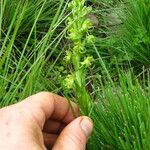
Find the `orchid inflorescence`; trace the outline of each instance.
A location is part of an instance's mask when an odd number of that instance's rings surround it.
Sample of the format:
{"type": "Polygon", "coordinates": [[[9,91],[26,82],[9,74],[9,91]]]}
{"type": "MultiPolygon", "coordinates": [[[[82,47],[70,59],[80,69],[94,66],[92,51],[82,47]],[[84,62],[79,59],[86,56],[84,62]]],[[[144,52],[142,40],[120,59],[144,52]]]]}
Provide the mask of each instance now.
{"type": "Polygon", "coordinates": [[[95,40],[94,36],[89,34],[93,27],[92,26],[91,20],[87,17],[90,12],[91,12],[92,8],[90,7],[85,6],[85,0],[73,0],[69,3],[68,7],[71,12],[71,15],[67,18],[66,22],[68,29],[66,34],[67,38],[68,39],[72,42],[72,46],[70,49],[66,51],[66,55],[64,59],[67,63],[71,63],[72,67],[71,73],[67,76],[64,82],[65,89],[69,90],[73,90],[77,96],[79,100],[78,101],[80,108],[81,106],[81,111],[85,111],[82,113],[88,113],[87,109],[91,107],[91,102],[90,97],[85,87],[86,85],[86,77],[87,69],[92,65],[92,61],[94,60],[92,56],[86,55],[86,44],[92,44],[95,40]]]}

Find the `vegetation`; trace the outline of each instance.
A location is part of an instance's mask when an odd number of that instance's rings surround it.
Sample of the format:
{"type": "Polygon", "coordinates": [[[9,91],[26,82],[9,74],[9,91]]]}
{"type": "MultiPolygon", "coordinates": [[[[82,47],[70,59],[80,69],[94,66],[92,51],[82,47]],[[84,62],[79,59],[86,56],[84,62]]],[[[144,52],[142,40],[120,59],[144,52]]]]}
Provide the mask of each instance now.
{"type": "Polygon", "coordinates": [[[149,74],[150,60],[149,56],[150,50],[150,1],[148,0],[92,0],[54,0],[26,0],[22,1],[14,0],[2,0],[0,3],[0,107],[6,106],[17,102],[32,94],[42,91],[51,91],[67,97],[68,101],[73,100],[78,104],[81,114],[90,116],[93,120],[94,124],[94,131],[87,146],[87,149],[97,150],[102,149],[107,150],[131,150],[129,149],[145,150],[150,149],[150,118],[150,79],[149,74]]]}

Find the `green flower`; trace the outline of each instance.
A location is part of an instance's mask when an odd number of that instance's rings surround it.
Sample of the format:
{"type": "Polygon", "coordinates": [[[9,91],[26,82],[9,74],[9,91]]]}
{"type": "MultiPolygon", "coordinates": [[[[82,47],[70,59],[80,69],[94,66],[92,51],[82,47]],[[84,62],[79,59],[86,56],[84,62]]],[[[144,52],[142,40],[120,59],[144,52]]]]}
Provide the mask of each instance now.
{"type": "Polygon", "coordinates": [[[67,24],[65,25],[72,25],[73,23],[73,21],[71,17],[68,17],[65,23],[67,24]]]}
{"type": "Polygon", "coordinates": [[[84,43],[79,42],[77,43],[76,44],[73,49],[73,51],[74,51],[81,54],[85,53],[86,51],[84,43]]]}
{"type": "Polygon", "coordinates": [[[94,43],[95,39],[96,38],[92,35],[88,35],[86,38],[86,40],[87,44],[91,44],[94,43]]]}
{"type": "Polygon", "coordinates": [[[88,28],[89,30],[92,26],[92,24],[90,20],[88,19],[86,19],[82,25],[81,31],[84,32],[88,31],[88,28]]]}
{"type": "Polygon", "coordinates": [[[74,80],[73,75],[67,75],[67,76],[63,83],[64,87],[68,89],[68,90],[73,89],[74,85],[74,80]]]}
{"type": "Polygon", "coordinates": [[[95,59],[91,56],[86,56],[88,57],[85,57],[83,62],[81,62],[81,65],[86,67],[90,67],[92,63],[94,60],[95,59]]]}
{"type": "Polygon", "coordinates": [[[82,34],[79,34],[79,31],[75,30],[77,29],[71,28],[68,30],[68,35],[69,37],[68,38],[72,40],[74,42],[76,42],[82,39],[82,34]]]}
{"type": "Polygon", "coordinates": [[[76,1],[72,1],[68,4],[68,8],[71,10],[75,8],[76,6],[77,8],[77,2],[76,1]]]}
{"type": "Polygon", "coordinates": [[[72,55],[71,51],[67,50],[69,51],[66,51],[66,56],[64,58],[65,61],[68,62],[71,60],[72,55]]]}
{"type": "Polygon", "coordinates": [[[82,14],[80,15],[85,16],[88,14],[92,11],[92,7],[88,7],[84,6],[82,9],[82,14]]]}

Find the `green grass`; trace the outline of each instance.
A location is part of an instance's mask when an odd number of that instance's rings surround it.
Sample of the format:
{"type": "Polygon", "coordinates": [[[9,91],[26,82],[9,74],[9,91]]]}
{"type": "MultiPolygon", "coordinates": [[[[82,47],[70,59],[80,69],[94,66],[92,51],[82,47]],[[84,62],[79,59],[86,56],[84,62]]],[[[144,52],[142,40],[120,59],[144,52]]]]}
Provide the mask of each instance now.
{"type": "Polygon", "coordinates": [[[25,1],[25,3],[19,3],[16,8],[14,14],[12,18],[6,17],[5,16],[7,13],[7,7],[11,6],[9,3],[12,3],[12,8],[16,2],[10,1],[2,1],[1,7],[5,10],[1,15],[2,19],[0,22],[2,22],[1,35],[1,51],[0,55],[1,59],[0,64],[0,80],[1,86],[0,91],[1,107],[15,102],[29,95],[38,91],[47,90],[39,84],[43,77],[43,73],[47,71],[51,72],[52,67],[45,71],[49,59],[52,57],[56,50],[57,50],[57,54],[62,53],[57,48],[58,44],[61,40],[65,33],[65,28],[60,26],[64,21],[65,17],[64,15],[66,7],[68,2],[65,2],[62,0],[57,3],[55,2],[44,0],[46,1],[36,1],[37,7],[34,2],[25,1]],[[4,26],[4,21],[9,22],[8,27],[4,26]],[[28,22],[29,16],[33,19],[32,22],[28,22]],[[59,33],[55,30],[59,27],[60,29],[59,33]],[[23,26],[28,25],[27,30],[23,26]],[[5,7],[5,2],[7,3],[5,7]],[[36,9],[36,14],[34,13],[36,9]],[[34,9],[31,8],[34,7],[34,9]],[[48,10],[51,9],[51,11],[48,10]]]}
{"type": "Polygon", "coordinates": [[[113,87],[110,85],[104,86],[100,84],[102,78],[98,77],[98,85],[97,90],[95,89],[97,97],[97,102],[95,102],[91,115],[94,121],[95,125],[95,130],[93,135],[89,143],[88,148],[97,150],[98,149],[108,149],[116,150],[114,149],[125,150],[130,150],[135,149],[139,150],[143,149],[150,149],[149,141],[150,141],[149,135],[150,131],[150,121],[148,116],[150,115],[150,87],[149,83],[142,87],[137,79],[133,76],[131,72],[125,73],[119,77],[120,82],[113,87]],[[99,85],[101,85],[102,89],[98,89],[99,85]]]}
{"type": "Polygon", "coordinates": [[[143,65],[148,68],[149,68],[150,60],[149,56],[150,52],[150,22],[149,18],[150,12],[150,2],[146,0],[138,0],[135,2],[134,0],[130,0],[122,7],[124,8],[123,11],[119,11],[120,14],[119,15],[121,19],[123,24],[122,26],[119,34],[120,38],[120,43],[122,43],[122,45],[121,47],[123,51],[123,54],[121,55],[127,55],[130,60],[131,63],[137,68],[141,67],[141,69],[143,65]]]}
{"type": "Polygon", "coordinates": [[[16,0],[2,0],[0,4],[0,107],[6,106],[17,102],[32,94],[42,91],[49,91],[57,93],[61,95],[66,95],[68,99],[72,98],[77,102],[83,115],[84,113],[83,108],[86,109],[86,113],[94,120],[94,130],[86,149],[95,150],[103,149],[106,150],[130,150],[134,149],[139,150],[145,150],[150,149],[150,122],[149,118],[150,114],[150,80],[149,76],[150,58],[149,54],[150,46],[150,2],[147,0],[139,0],[135,1],[131,0],[102,0],[86,1],[86,5],[93,8],[91,14],[87,18],[94,16],[95,22],[92,20],[94,27],[91,32],[95,37],[95,42],[91,44],[86,44],[85,47],[87,49],[86,54],[82,54],[82,61],[84,55],[91,55],[95,58],[92,66],[87,69],[84,75],[84,81],[81,87],[67,94],[64,92],[62,84],[68,72],[73,72],[73,68],[71,64],[64,64],[64,58],[67,50],[73,47],[73,43],[67,38],[67,30],[71,27],[66,24],[66,19],[72,14],[68,8],[69,0],[26,0],[22,1],[16,0]],[[90,108],[83,107],[86,100],[91,101],[91,105],[85,105],[90,108]]]}

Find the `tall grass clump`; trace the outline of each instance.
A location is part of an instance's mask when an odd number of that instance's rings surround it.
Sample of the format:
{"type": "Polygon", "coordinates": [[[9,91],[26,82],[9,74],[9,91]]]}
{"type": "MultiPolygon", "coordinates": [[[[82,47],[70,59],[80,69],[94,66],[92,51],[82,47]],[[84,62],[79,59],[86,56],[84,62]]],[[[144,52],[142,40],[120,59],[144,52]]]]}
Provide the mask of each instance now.
{"type": "Polygon", "coordinates": [[[150,1],[144,0],[135,0],[137,1],[132,0],[128,0],[127,3],[124,4],[124,9],[122,9],[121,15],[120,17],[123,23],[123,25],[121,29],[121,34],[118,35],[121,36],[120,41],[123,44],[122,49],[124,50],[124,54],[128,55],[129,58],[132,63],[137,65],[140,67],[144,65],[145,66],[149,68],[150,64],[150,20],[149,18],[150,14],[150,1]]]}
{"type": "MultiPolygon", "coordinates": [[[[53,64],[52,58],[56,50],[58,55],[56,58],[60,56],[61,51],[57,51],[57,47],[65,33],[65,28],[61,27],[61,30],[57,31],[59,26],[64,22],[65,16],[65,12],[68,1],[60,0],[56,1],[48,0],[40,0],[32,1],[24,0],[26,1],[10,0],[3,0],[0,4],[0,67],[0,107],[8,105],[16,102],[32,94],[42,90],[50,90],[50,88],[45,86],[47,82],[45,77],[48,73],[52,72],[52,68],[46,66],[49,64],[53,64]]],[[[50,79],[48,83],[52,85],[50,79]]]]}
{"type": "Polygon", "coordinates": [[[140,150],[150,149],[150,139],[149,135],[150,131],[150,121],[149,117],[150,113],[150,87],[149,82],[144,88],[140,85],[138,80],[130,73],[123,73],[119,78],[120,80],[119,85],[117,84],[113,87],[108,84],[107,86],[99,83],[98,85],[102,87],[100,91],[99,89],[96,95],[97,95],[96,102],[93,110],[91,116],[93,120],[95,125],[95,129],[93,134],[89,142],[88,148],[94,150],[101,149],[110,150],[108,149],[117,150],[131,150],[135,149],[140,150]]]}

